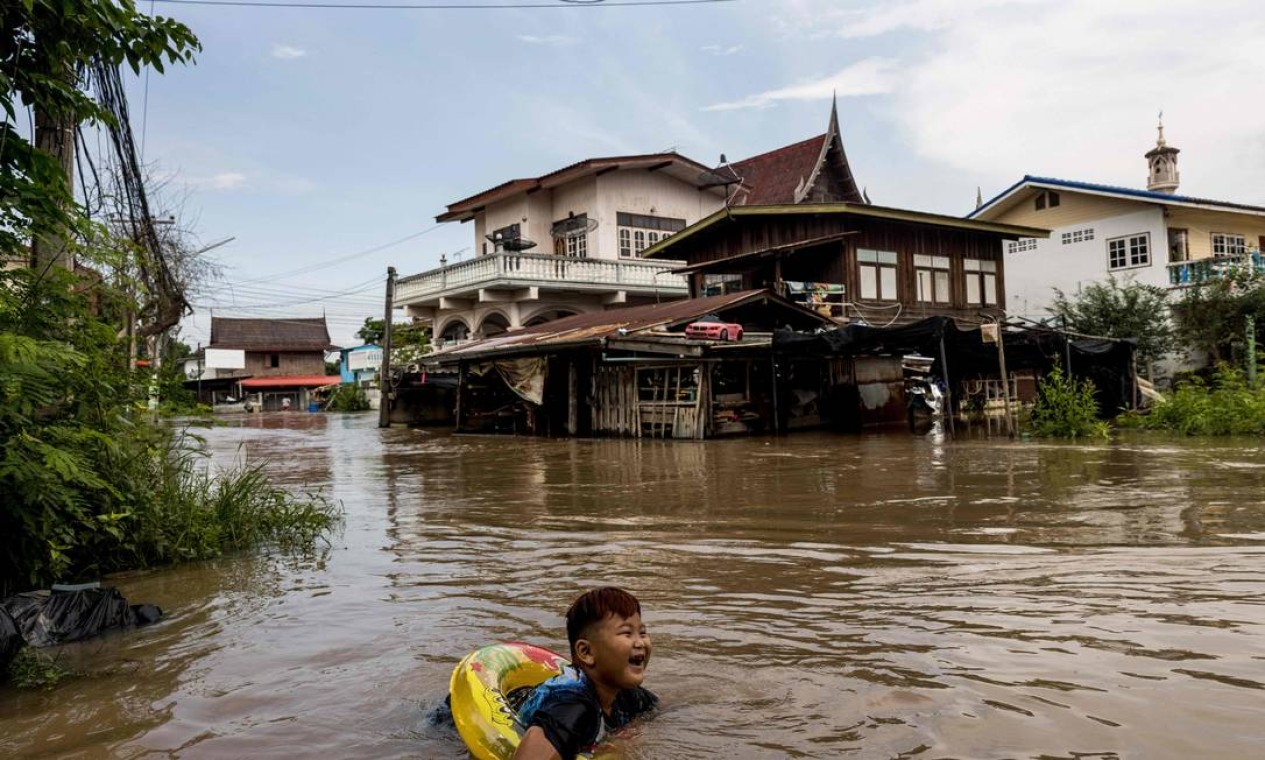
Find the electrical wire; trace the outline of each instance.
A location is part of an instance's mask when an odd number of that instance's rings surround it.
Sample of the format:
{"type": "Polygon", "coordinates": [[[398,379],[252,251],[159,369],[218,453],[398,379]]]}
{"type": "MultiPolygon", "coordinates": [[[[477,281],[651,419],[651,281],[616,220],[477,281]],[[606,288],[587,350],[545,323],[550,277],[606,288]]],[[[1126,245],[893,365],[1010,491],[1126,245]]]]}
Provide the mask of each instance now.
{"type": "Polygon", "coordinates": [[[241,281],[242,284],[255,283],[314,272],[331,267],[365,256],[378,252],[425,235],[439,228],[444,225],[440,223],[390,242],[354,253],[287,271],[256,278],[241,281]]]}
{"type": "Polygon", "coordinates": [[[390,4],[372,3],[366,4],[303,2],[273,2],[254,0],[152,0],[160,3],[186,5],[312,9],[365,10],[495,10],[626,7],[699,5],[737,2],[739,0],[622,0],[615,2],[562,0],[556,3],[530,2],[522,3],[482,3],[460,4],[451,3],[417,4],[390,4]]]}

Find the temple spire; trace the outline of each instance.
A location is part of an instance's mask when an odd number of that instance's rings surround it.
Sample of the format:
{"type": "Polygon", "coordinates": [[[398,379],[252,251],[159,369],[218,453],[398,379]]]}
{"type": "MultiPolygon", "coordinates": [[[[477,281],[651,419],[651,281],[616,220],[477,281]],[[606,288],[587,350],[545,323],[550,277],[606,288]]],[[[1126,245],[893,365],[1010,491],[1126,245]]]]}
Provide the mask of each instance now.
{"type": "Polygon", "coordinates": [[[1179,185],[1179,173],[1177,167],[1177,154],[1181,151],[1177,148],[1168,146],[1164,137],[1163,112],[1161,111],[1158,118],[1156,147],[1145,154],[1148,164],[1149,174],[1147,188],[1152,191],[1171,194],[1176,192],[1179,185]]]}

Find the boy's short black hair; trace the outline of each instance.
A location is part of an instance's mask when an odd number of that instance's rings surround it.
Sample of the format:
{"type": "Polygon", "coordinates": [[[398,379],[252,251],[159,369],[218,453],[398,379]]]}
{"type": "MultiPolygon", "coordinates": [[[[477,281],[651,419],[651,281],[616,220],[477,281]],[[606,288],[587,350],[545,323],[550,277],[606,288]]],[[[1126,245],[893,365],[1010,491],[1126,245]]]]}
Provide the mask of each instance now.
{"type": "Polygon", "coordinates": [[[590,626],[599,623],[611,615],[628,618],[635,614],[640,614],[641,608],[638,599],[630,593],[617,587],[604,587],[587,592],[576,599],[566,612],[567,632],[573,660],[575,655],[574,650],[576,642],[585,635],[590,626]]]}

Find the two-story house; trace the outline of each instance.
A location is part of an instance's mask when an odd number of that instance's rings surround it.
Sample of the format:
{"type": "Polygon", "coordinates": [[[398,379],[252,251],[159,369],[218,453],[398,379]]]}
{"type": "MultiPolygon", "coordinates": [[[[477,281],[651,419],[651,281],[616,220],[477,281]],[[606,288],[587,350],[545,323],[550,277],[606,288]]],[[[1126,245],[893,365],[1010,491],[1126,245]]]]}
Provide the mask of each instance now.
{"type": "Polygon", "coordinates": [[[1027,176],[969,214],[967,218],[1050,229],[1049,238],[1024,238],[1004,243],[1007,300],[1004,307],[1009,314],[1039,320],[1050,316],[1056,289],[1073,295],[1085,284],[1104,281],[1110,276],[1176,290],[1225,273],[1232,267],[1249,266],[1265,272],[1265,207],[1179,195],[1178,149],[1167,144],[1161,124],[1156,146],[1145,154],[1150,176],[1145,190],[1034,176],[1027,176]]]}
{"type": "Polygon", "coordinates": [[[325,318],[281,318],[273,319],[212,317],[209,349],[241,350],[244,354],[244,367],[237,369],[220,369],[217,373],[217,380],[240,378],[236,383],[242,393],[254,398],[256,407],[267,410],[280,409],[288,399],[290,409],[306,407],[312,389],[341,383],[339,375],[325,375],[325,353],[339,348],[331,344],[325,318]]]}
{"type": "Polygon", "coordinates": [[[684,278],[669,271],[680,262],[643,260],[641,252],[727,206],[847,201],[866,203],[852,176],[839,128],[837,107],[832,107],[829,128],[821,135],[743,160],[714,168],[674,152],[587,159],[538,177],[511,180],[451,204],[436,220],[473,223],[474,258],[399,279],[394,302],[411,316],[431,323],[437,343],[485,337],[571,315],[682,298],[690,291],[684,278]]]}

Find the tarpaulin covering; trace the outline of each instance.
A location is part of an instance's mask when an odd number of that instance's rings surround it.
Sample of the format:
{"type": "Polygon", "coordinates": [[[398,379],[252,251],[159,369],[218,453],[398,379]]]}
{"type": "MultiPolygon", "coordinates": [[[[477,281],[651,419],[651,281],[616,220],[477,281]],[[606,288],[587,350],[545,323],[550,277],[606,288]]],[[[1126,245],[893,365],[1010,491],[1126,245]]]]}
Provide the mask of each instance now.
{"type": "MultiPolygon", "coordinates": [[[[781,330],[773,335],[773,349],[783,354],[817,356],[859,356],[920,354],[934,359],[932,374],[944,377],[941,348],[948,364],[948,378],[951,385],[963,379],[1000,375],[996,343],[983,343],[979,328],[960,328],[950,317],[932,317],[909,325],[886,328],[852,325],[813,334],[781,330]]],[[[1065,333],[1049,329],[1034,328],[1003,331],[1007,371],[1034,370],[1043,373],[1070,360],[1072,376],[1091,379],[1097,388],[1100,409],[1110,415],[1131,404],[1134,340],[1072,339],[1065,333]]]]}
{"type": "Polygon", "coordinates": [[[0,606],[0,674],[2,674],[24,643],[20,632],[13,618],[4,608],[0,606]]]}
{"type": "Polygon", "coordinates": [[[0,608],[10,616],[27,644],[37,647],[50,646],[94,637],[108,630],[152,623],[160,619],[162,611],[154,605],[129,605],[126,599],[115,588],[93,588],[70,591],[39,591],[17,594],[0,602],[0,608]]]}
{"type": "Polygon", "coordinates": [[[493,368],[498,372],[511,390],[524,399],[536,405],[543,403],[547,364],[547,357],[526,357],[514,359],[501,359],[472,366],[470,370],[473,374],[482,375],[493,368]]]}

